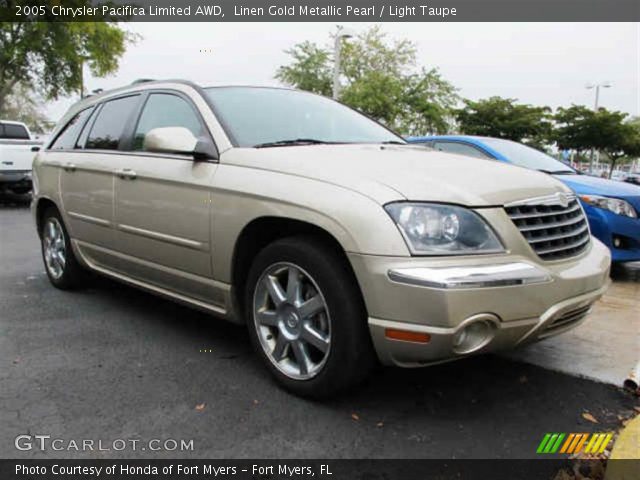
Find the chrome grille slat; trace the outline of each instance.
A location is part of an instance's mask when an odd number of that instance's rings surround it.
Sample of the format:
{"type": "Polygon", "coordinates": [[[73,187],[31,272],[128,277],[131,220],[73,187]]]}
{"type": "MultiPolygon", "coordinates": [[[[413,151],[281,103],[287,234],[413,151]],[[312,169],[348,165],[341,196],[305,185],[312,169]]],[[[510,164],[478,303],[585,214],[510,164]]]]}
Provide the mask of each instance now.
{"type": "Polygon", "coordinates": [[[588,246],[590,239],[587,221],[578,201],[574,196],[570,196],[562,207],[558,200],[553,201],[555,197],[536,200],[527,201],[505,206],[506,212],[534,251],[544,260],[555,260],[572,257],[579,254],[588,246]]]}
{"type": "Polygon", "coordinates": [[[551,229],[566,226],[570,226],[583,221],[584,219],[581,217],[576,217],[566,221],[561,221],[550,223],[543,223],[535,225],[523,227],[519,227],[520,231],[523,232],[534,231],[544,229],[551,229]]]}
{"type": "Polygon", "coordinates": [[[543,242],[546,241],[557,240],[563,238],[567,238],[567,235],[578,235],[588,231],[588,225],[581,225],[576,229],[572,230],[569,232],[548,236],[546,236],[527,238],[530,244],[543,242]]]}
{"type": "Polygon", "coordinates": [[[543,249],[538,249],[536,250],[539,255],[541,255],[563,251],[567,249],[570,249],[579,247],[586,243],[590,240],[587,238],[583,238],[569,244],[566,244],[561,247],[555,247],[543,249]]]}
{"type": "MultiPolygon", "coordinates": [[[[551,212],[540,213],[526,214],[515,214],[511,216],[511,220],[517,220],[541,217],[555,215],[558,213],[553,211],[551,212]]],[[[579,210],[579,206],[577,203],[574,207],[563,213],[571,213],[575,211],[579,210]]]]}

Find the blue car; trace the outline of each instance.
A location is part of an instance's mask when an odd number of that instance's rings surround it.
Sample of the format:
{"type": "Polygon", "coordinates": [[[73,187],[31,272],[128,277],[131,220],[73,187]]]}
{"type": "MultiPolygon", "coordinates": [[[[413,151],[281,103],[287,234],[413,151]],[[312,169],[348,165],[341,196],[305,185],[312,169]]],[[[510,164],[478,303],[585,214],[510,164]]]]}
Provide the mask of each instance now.
{"type": "Polygon", "coordinates": [[[516,142],[493,137],[448,136],[410,137],[407,142],[421,144],[441,151],[486,159],[492,159],[545,172],[552,175],[574,190],[579,197],[589,221],[591,233],[611,249],[613,262],[640,261],[640,187],[632,184],[594,177],[583,174],[544,153],[516,142]]]}

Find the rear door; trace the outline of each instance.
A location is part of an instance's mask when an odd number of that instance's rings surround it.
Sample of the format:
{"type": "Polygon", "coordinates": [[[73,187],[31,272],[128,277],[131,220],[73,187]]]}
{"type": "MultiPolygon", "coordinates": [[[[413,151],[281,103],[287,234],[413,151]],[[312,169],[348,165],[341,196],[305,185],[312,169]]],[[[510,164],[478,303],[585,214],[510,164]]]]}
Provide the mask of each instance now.
{"type": "Polygon", "coordinates": [[[107,100],[95,108],[80,112],[77,116],[77,122],[73,122],[68,126],[69,132],[66,136],[64,130],[52,146],[53,157],[57,157],[61,168],[60,187],[62,202],[71,236],[76,242],[83,255],[95,266],[115,270],[119,267],[115,249],[116,239],[114,219],[114,171],[118,163],[119,150],[123,134],[141,98],[140,93],[107,100]],[[84,123],[82,118],[90,115],[90,119],[84,123]],[[78,138],[78,130],[82,130],[78,138]]]}
{"type": "Polygon", "coordinates": [[[129,154],[119,160],[119,174],[115,180],[115,210],[117,229],[117,247],[122,256],[123,267],[127,274],[145,282],[178,293],[210,302],[212,298],[211,234],[211,184],[218,163],[210,161],[195,161],[191,155],[154,153],[144,150],[144,137],[151,129],[166,127],[183,127],[189,129],[196,137],[211,136],[196,106],[186,94],[171,90],[159,90],[146,93],[142,108],[131,132],[129,154]]]}

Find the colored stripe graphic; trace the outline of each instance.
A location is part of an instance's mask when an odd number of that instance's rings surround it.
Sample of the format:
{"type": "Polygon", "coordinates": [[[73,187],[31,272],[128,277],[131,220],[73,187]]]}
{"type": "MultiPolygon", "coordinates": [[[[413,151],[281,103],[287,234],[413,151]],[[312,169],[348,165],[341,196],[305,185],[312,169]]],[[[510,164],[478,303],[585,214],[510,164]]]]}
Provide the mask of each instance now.
{"type": "Polygon", "coordinates": [[[613,433],[596,433],[592,434],[584,433],[572,433],[568,434],[562,433],[546,433],[535,451],[539,454],[553,454],[557,453],[564,454],[571,454],[580,453],[584,447],[585,453],[597,454],[603,453],[613,437],[613,433]]]}
{"type": "Polygon", "coordinates": [[[566,453],[569,447],[573,441],[576,435],[575,433],[571,433],[567,438],[567,439],[563,445],[559,453],[566,453]]]}
{"type": "Polygon", "coordinates": [[[581,436],[574,449],[572,453],[579,453],[581,450],[584,444],[589,436],[588,434],[581,434],[581,436]]]}
{"type": "Polygon", "coordinates": [[[551,436],[550,432],[549,434],[548,432],[543,438],[537,449],[536,453],[543,453],[543,451],[547,443],[551,436]]]}
{"type": "Polygon", "coordinates": [[[543,438],[537,449],[537,453],[550,454],[556,453],[560,446],[566,434],[564,433],[547,433],[543,438]]]}

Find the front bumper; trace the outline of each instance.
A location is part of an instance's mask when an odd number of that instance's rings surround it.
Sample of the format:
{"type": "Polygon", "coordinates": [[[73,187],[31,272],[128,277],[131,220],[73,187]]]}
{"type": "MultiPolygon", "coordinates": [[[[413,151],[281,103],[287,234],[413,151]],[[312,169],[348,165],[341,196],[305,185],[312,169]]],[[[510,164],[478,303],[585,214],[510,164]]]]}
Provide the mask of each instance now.
{"type": "Polygon", "coordinates": [[[374,346],[382,363],[407,367],[428,365],[465,357],[471,354],[506,349],[561,333],[578,325],[585,319],[591,306],[606,290],[609,284],[610,255],[607,248],[594,239],[588,250],[574,259],[558,262],[534,262],[529,258],[514,254],[442,259],[431,258],[381,257],[351,254],[350,259],[364,295],[369,314],[369,327],[374,346]]]}
{"type": "Polygon", "coordinates": [[[27,191],[32,189],[32,174],[30,170],[23,171],[23,170],[5,170],[0,172],[0,190],[10,190],[27,191]]]}

